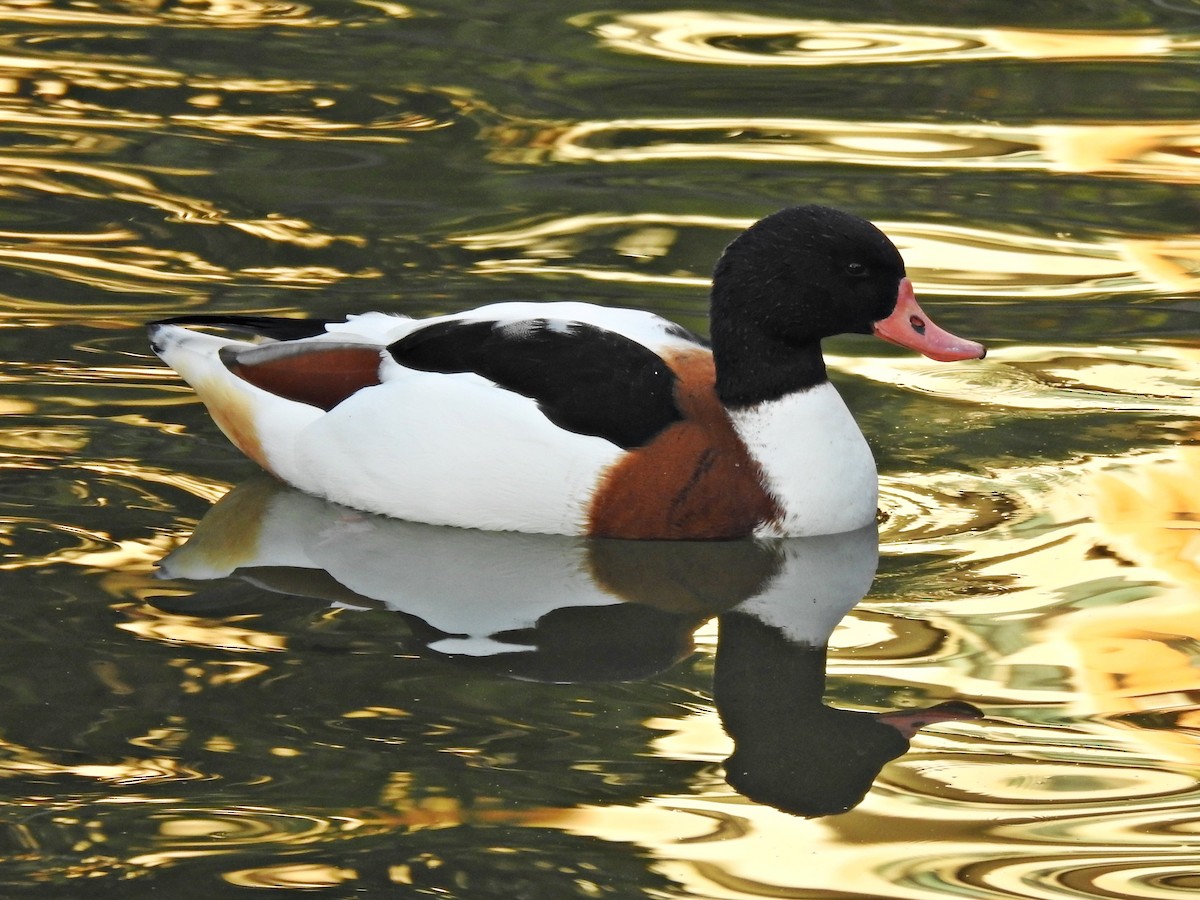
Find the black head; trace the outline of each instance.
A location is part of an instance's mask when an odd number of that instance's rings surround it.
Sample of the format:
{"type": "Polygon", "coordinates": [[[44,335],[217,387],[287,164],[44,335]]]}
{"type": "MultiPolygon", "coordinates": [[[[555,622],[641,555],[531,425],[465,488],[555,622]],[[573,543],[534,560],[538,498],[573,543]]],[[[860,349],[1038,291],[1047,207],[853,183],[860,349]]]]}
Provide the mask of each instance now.
{"type": "Polygon", "coordinates": [[[828,207],[809,205],[788,208],[762,219],[735,239],[722,254],[714,272],[711,314],[712,341],[718,372],[718,390],[726,404],[744,405],[774,398],[825,380],[825,371],[820,356],[820,340],[841,333],[871,333],[873,324],[892,313],[906,268],[897,249],[879,229],[860,217],[828,207]]]}

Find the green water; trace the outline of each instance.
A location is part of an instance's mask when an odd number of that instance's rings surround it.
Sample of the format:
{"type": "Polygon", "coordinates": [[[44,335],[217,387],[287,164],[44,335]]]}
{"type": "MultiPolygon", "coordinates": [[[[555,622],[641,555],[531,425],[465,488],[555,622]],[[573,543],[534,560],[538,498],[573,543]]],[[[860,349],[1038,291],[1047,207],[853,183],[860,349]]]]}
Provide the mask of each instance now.
{"type": "Polygon", "coordinates": [[[0,2],[0,566],[0,896],[239,897],[274,889],[335,897],[1185,898],[1199,888],[1200,590],[1200,341],[1200,2],[1079,2],[642,3],[620,8],[528,3],[36,2],[0,2]],[[562,540],[464,534],[357,517],[272,487],[224,440],[191,393],[147,351],[142,323],[183,311],[329,315],[369,309],[420,315],[506,298],[573,299],[647,308],[704,331],[707,277],[718,250],[746,223],[794,201],[838,205],[877,221],[901,247],[924,306],[948,329],[989,344],[985,362],[941,366],[862,337],[827,341],[829,368],[873,446],[883,479],[877,577],[872,535],[797,547],[640,550],[562,540]],[[944,704],[948,714],[904,740],[894,714],[944,704]],[[789,597],[819,598],[811,615],[789,597]]]}

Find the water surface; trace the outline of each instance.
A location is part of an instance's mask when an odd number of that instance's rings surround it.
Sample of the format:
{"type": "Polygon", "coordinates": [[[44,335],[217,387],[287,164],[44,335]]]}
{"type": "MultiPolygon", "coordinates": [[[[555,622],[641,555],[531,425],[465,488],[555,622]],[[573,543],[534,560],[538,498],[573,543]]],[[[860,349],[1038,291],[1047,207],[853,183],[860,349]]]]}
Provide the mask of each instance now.
{"type": "Polygon", "coordinates": [[[0,894],[56,897],[230,897],[292,887],[330,896],[579,897],[1186,898],[1200,887],[1200,704],[1198,383],[1200,379],[1199,5],[1192,0],[1054,3],[832,2],[601,6],[515,3],[27,2],[0,4],[0,547],[5,583],[0,664],[0,894]],[[462,309],[496,298],[578,299],[652,309],[703,332],[707,276],[717,252],[743,225],[801,200],[845,207],[879,222],[901,247],[924,305],[946,328],[989,343],[986,361],[945,367],[860,337],[826,342],[831,370],[877,453],[883,493],[879,535],[691,550],[437,530],[350,514],[266,483],[222,438],[189,391],[147,351],[141,323],[181,311],[329,315],[367,308],[414,315],[462,309]]]}

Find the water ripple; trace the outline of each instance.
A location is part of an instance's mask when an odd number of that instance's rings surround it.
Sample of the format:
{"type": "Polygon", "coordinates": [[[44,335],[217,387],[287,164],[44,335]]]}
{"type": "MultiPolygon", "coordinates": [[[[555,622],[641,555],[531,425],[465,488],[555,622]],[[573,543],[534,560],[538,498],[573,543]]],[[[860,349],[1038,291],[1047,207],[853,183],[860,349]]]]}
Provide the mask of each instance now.
{"type": "Polygon", "coordinates": [[[34,784],[54,779],[75,778],[100,784],[128,786],[211,778],[173,757],[163,756],[109,760],[91,759],[85,762],[54,762],[48,753],[0,740],[0,779],[22,779],[34,784]]]}
{"type": "Polygon", "coordinates": [[[141,534],[113,532],[110,510],[132,508],[162,512],[178,510],[181,498],[197,498],[212,502],[227,490],[226,484],[133,461],[74,459],[55,463],[56,453],[31,458],[22,454],[0,454],[0,499],[8,506],[8,513],[0,518],[0,570],[11,572],[67,565],[98,572],[148,573],[177,540],[172,535],[153,528],[141,534]]]}
{"type": "Polygon", "coordinates": [[[829,358],[840,368],[862,376],[924,394],[990,407],[1063,413],[1160,411],[1193,415],[1200,414],[1196,398],[1198,351],[1190,347],[1151,343],[1131,344],[1120,346],[1063,347],[1030,345],[993,349],[982,363],[968,367],[946,367],[915,357],[889,357],[829,358]]]}
{"type": "Polygon", "coordinates": [[[977,228],[883,221],[879,226],[895,240],[915,278],[924,288],[951,296],[984,292],[990,295],[1056,297],[1084,296],[1108,292],[1164,292],[1200,288],[1200,237],[1186,234],[1154,241],[1130,239],[1083,241],[1066,236],[1043,237],[977,228]]]}
{"type": "Polygon", "coordinates": [[[1191,52],[1197,45],[1197,41],[1156,31],[1054,30],[912,26],[890,23],[861,23],[779,18],[737,13],[709,14],[689,10],[579,17],[573,22],[592,31],[611,49],[681,62],[743,66],[834,66],[944,62],[970,62],[993,59],[1135,59],[1191,52]]]}
{"type": "Polygon", "coordinates": [[[1197,783],[1189,774],[1122,763],[1114,752],[1102,760],[1090,760],[1085,747],[1070,747],[1055,734],[1041,735],[1022,732],[1032,741],[1022,744],[1004,765],[997,765],[995,756],[957,746],[954,753],[911,753],[888,769],[888,787],[902,795],[953,804],[960,809],[986,809],[998,816],[1005,812],[1017,814],[1038,809],[1036,820],[1024,819],[1001,826],[1008,838],[1028,840],[1033,833],[1046,840],[1064,840],[1074,834],[1074,827],[1087,828],[1089,823],[1106,831],[1104,835],[1092,834],[1092,840],[1113,839],[1114,818],[1106,815],[1103,827],[1091,820],[1088,813],[1103,810],[1108,813],[1117,803],[1132,816],[1175,809],[1196,801],[1197,783]],[[1035,759],[1039,753],[1052,754],[1059,759],[1035,759]]]}
{"type": "Polygon", "coordinates": [[[295,863],[260,867],[227,872],[222,877],[231,884],[241,887],[275,889],[310,890],[335,887],[357,879],[357,871],[329,864],[307,863],[295,863]]]}
{"type": "MultiPolygon", "coordinates": [[[[1034,859],[1019,857],[963,861],[948,873],[945,864],[937,868],[948,876],[942,887],[952,894],[968,888],[974,896],[1021,897],[1030,900],[1068,900],[1074,898],[1110,897],[1125,900],[1154,900],[1187,896],[1199,884],[1193,851],[1164,851],[1144,855],[1065,848],[1057,854],[1040,854],[1034,859]]],[[[912,874],[895,872],[902,884],[917,881],[912,874]]]]}
{"type": "Polygon", "coordinates": [[[746,117],[729,118],[622,119],[614,121],[584,121],[548,132],[543,124],[530,134],[508,125],[491,133],[499,160],[516,157],[526,162],[543,157],[566,162],[624,163],[714,159],[748,162],[808,162],[907,168],[1104,173],[1126,178],[1183,183],[1200,181],[1200,129],[1192,122],[1052,124],[1004,125],[975,122],[940,121],[933,123],[894,121],[856,122],[828,119],[746,117]]]}
{"type": "MultiPolygon", "coordinates": [[[[375,278],[379,273],[368,267],[351,272],[334,265],[323,265],[310,254],[337,245],[351,251],[362,243],[362,238],[324,233],[303,220],[275,215],[255,219],[235,216],[213,203],[162,189],[157,181],[164,175],[196,175],[192,172],[148,173],[52,158],[0,154],[0,189],[5,195],[4,213],[0,216],[0,260],[8,270],[94,289],[97,293],[85,305],[91,315],[128,313],[130,294],[140,295],[139,310],[146,317],[179,309],[201,301],[205,291],[223,283],[264,284],[283,280],[294,286],[319,286],[349,278],[375,278]],[[299,265],[229,267],[209,260],[199,229],[225,227],[227,240],[295,246],[308,252],[311,259],[299,265]],[[101,230],[76,226],[103,197],[108,216],[120,217],[122,224],[101,230]],[[178,233],[170,248],[156,246],[165,227],[178,233]]],[[[0,306],[36,320],[80,315],[80,297],[58,288],[57,297],[36,298],[0,295],[0,306]]],[[[261,251],[248,254],[253,259],[272,256],[261,251]]]]}
{"type": "Polygon", "coordinates": [[[1122,556],[1165,574],[1174,582],[1194,589],[1200,585],[1200,544],[1197,540],[1196,524],[1200,519],[1200,447],[1184,446],[1138,460],[1138,465],[1100,473],[1090,481],[1089,488],[1095,501],[1097,522],[1103,531],[1107,544],[1118,549],[1122,556]]]}
{"type": "Polygon", "coordinates": [[[360,3],[324,4],[320,14],[312,6],[280,0],[184,0],[178,4],[157,0],[107,0],[97,3],[71,3],[67,9],[46,0],[31,0],[25,3],[9,5],[0,15],[0,21],[30,25],[139,27],[256,28],[261,27],[328,28],[396,18],[407,18],[413,14],[409,8],[399,3],[365,1],[360,3]],[[341,15],[334,15],[340,5],[341,15]]]}
{"type": "Polygon", "coordinates": [[[282,812],[266,809],[175,809],[153,813],[152,817],[157,823],[158,842],[165,848],[176,851],[186,849],[229,849],[280,842],[296,845],[324,839],[346,828],[350,824],[315,815],[282,812]]]}
{"type": "Polygon", "coordinates": [[[893,549],[915,542],[930,545],[948,537],[989,531],[1028,516],[1032,508],[1028,499],[995,489],[995,481],[988,480],[989,488],[975,479],[938,477],[924,479],[916,472],[897,476],[883,476],[880,488],[880,505],[885,517],[879,537],[893,549]]]}
{"type": "Polygon", "coordinates": [[[365,140],[375,143],[400,143],[406,134],[442,128],[458,120],[458,101],[445,91],[421,86],[400,86],[364,92],[358,85],[291,78],[215,75],[142,64],[145,55],[128,51],[129,40],[121,43],[121,53],[81,54],[75,50],[78,36],[66,31],[54,34],[0,36],[0,128],[22,126],[42,131],[51,128],[111,135],[144,132],[205,135],[251,135],[265,138],[330,141],[365,140]]]}
{"type": "MultiPolygon", "coordinates": [[[[902,251],[909,271],[920,290],[948,296],[969,296],[1061,298],[1087,296],[1110,291],[1159,293],[1200,286],[1200,239],[1186,235],[1154,241],[1125,240],[1085,241],[1064,237],[1041,237],[986,229],[899,221],[878,223],[902,251]]],[[[488,232],[462,233],[451,240],[470,250],[491,255],[475,264],[480,273],[570,275],[604,281],[706,287],[709,273],[687,270],[676,257],[684,253],[695,254],[698,242],[711,234],[714,255],[723,241],[752,224],[751,220],[715,216],[642,213],[634,215],[592,214],[537,221],[488,232]],[[503,250],[518,254],[494,255],[503,250]]]]}
{"type": "Polygon", "coordinates": [[[195,617],[169,614],[148,606],[129,606],[123,610],[128,620],[117,624],[117,628],[144,639],[172,646],[181,646],[256,653],[285,651],[289,645],[284,635],[239,626],[235,622],[221,623],[195,617]]]}

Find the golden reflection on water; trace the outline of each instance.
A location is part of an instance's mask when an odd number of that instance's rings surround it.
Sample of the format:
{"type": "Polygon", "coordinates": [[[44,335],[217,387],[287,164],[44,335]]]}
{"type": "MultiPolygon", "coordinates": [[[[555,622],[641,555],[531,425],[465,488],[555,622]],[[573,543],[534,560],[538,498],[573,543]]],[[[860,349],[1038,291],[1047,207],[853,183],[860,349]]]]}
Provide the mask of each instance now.
{"type": "Polygon", "coordinates": [[[1121,177],[1189,184],[1200,178],[1200,129],[1191,121],[1132,124],[1114,121],[1083,124],[1036,123],[1024,126],[1000,125],[978,122],[848,122],[833,119],[759,118],[708,119],[674,118],[579,122],[548,133],[542,126],[532,138],[510,125],[495,131],[496,159],[532,161],[540,157],[566,162],[632,163],[671,160],[727,159],[732,161],[887,166],[917,168],[1104,173],[1121,177]]]}
{"type": "Polygon", "coordinates": [[[1195,522],[1200,521],[1200,491],[1196,489],[1200,458],[1194,447],[1181,447],[1148,460],[1100,472],[1086,484],[1094,508],[1099,542],[1127,566],[1134,565],[1158,574],[1163,586],[1151,595],[1120,604],[1080,610],[1055,619],[1043,634],[1037,654],[1069,661],[1080,693],[1072,700],[1077,714],[1098,717],[1130,730],[1150,751],[1190,764],[1200,763],[1200,679],[1195,662],[1200,641],[1200,626],[1195,609],[1196,590],[1200,585],[1200,539],[1195,522]],[[1147,728],[1139,717],[1152,715],[1147,728]]]}
{"type": "Polygon", "coordinates": [[[390,89],[361,96],[342,84],[280,78],[218,77],[138,64],[139,56],[93,61],[86,57],[41,55],[44,40],[11,43],[11,53],[0,55],[0,125],[36,126],[41,130],[57,125],[60,144],[94,155],[132,144],[139,132],[159,133],[174,128],[214,137],[234,135],[327,142],[364,141],[384,145],[408,141],[406,135],[446,128],[452,121],[425,108],[444,97],[439,92],[418,88],[390,89]],[[163,112],[151,112],[139,101],[139,91],[168,96],[175,101],[163,112]]]}
{"type": "Polygon", "coordinates": [[[990,351],[987,359],[969,371],[955,370],[913,357],[851,357],[828,353],[827,359],[839,369],[879,382],[945,399],[1000,408],[1051,411],[1066,413],[1086,411],[1124,412],[1163,410],[1200,416],[1196,391],[1197,375],[1200,370],[1200,349],[1161,343],[1128,342],[1121,346],[1042,346],[1032,343],[990,351]]]}
{"type": "Polygon", "coordinates": [[[311,863],[307,864],[280,865],[229,872],[223,877],[232,884],[252,888],[293,889],[301,890],[334,887],[358,878],[356,871],[335,866],[311,863]]]}
{"type": "Polygon", "coordinates": [[[190,617],[169,615],[153,611],[145,614],[135,615],[133,619],[116,626],[141,638],[166,644],[249,652],[279,652],[287,649],[286,639],[279,635],[233,625],[217,625],[190,617]]]}
{"type": "MultiPolygon", "coordinates": [[[[150,235],[119,226],[84,233],[8,230],[0,235],[0,261],[11,271],[26,271],[97,289],[111,296],[111,301],[89,303],[86,310],[94,316],[128,313],[130,306],[124,295],[140,295],[139,315],[166,314],[203,301],[198,291],[210,286],[238,282],[323,286],[348,278],[375,278],[379,273],[370,269],[348,272],[333,266],[303,265],[250,265],[234,269],[214,263],[195,252],[152,246],[144,241],[150,235]]],[[[197,175],[188,171],[141,172],[71,161],[55,157],[41,158],[0,154],[0,190],[8,193],[9,212],[49,202],[114,200],[138,214],[149,211],[186,226],[230,228],[259,240],[309,249],[325,248],[340,242],[353,247],[362,244],[362,238],[323,233],[304,220],[272,214],[252,220],[231,215],[209,201],[163,190],[156,178],[197,175]]],[[[74,298],[59,302],[0,295],[0,307],[31,315],[37,320],[81,315],[74,298]]]]}
{"type": "Polygon", "coordinates": [[[623,14],[608,18],[581,17],[576,23],[589,29],[608,45],[624,52],[650,55],[677,62],[748,66],[832,66],[934,62],[970,62],[1008,58],[1056,60],[1143,58],[1188,52],[1196,48],[1197,41],[1161,32],[961,28],[780,18],[738,13],[708,14],[690,10],[623,14]]]}
{"type": "Polygon", "coordinates": [[[0,750],[4,755],[2,777],[36,777],[49,778],[72,776],[92,781],[117,785],[133,785],[141,783],[170,782],[204,778],[202,774],[185,766],[177,758],[169,756],[132,758],[120,761],[62,764],[53,762],[44,754],[0,740],[0,750]]]}
{"type": "MultiPolygon", "coordinates": [[[[989,296],[1052,298],[1086,296],[1113,290],[1159,293],[1200,288],[1200,236],[1189,235],[1153,241],[1118,239],[1083,241],[1064,236],[1042,237],[960,226],[880,220],[879,225],[899,247],[918,289],[951,296],[974,296],[985,290],[989,296]]],[[[707,273],[675,267],[672,250],[688,232],[699,234],[708,229],[731,234],[753,223],[750,219],[641,213],[630,215],[595,214],[537,221],[510,229],[455,235],[452,240],[468,249],[492,255],[507,249],[520,255],[491,256],[475,263],[480,274],[570,275],[593,280],[695,287],[702,290],[708,280],[707,273]],[[602,245],[610,256],[604,265],[583,266],[578,259],[602,245]]]]}
{"type": "Polygon", "coordinates": [[[1195,800],[1195,780],[1191,775],[1121,765],[1118,752],[1100,753],[1080,743],[1072,754],[1055,730],[1044,732],[1046,759],[1040,759],[1028,733],[1006,749],[997,735],[994,755],[972,751],[966,735],[944,730],[890,768],[886,780],[852,818],[803,821],[711,792],[703,801],[692,797],[664,798],[640,810],[584,809],[567,813],[561,824],[580,833],[616,839],[618,834],[633,835],[660,848],[675,876],[700,896],[787,896],[849,884],[865,896],[893,896],[898,888],[922,897],[970,891],[978,871],[987,871],[986,885],[998,891],[1024,897],[1060,897],[1052,882],[1024,881],[1031,868],[1084,879],[1089,868],[1077,859],[1105,860],[1113,879],[1141,870],[1137,846],[1145,847],[1150,863],[1169,871],[1186,857],[1187,847],[1165,852],[1152,825],[1156,817],[1173,818],[1187,834],[1188,812],[1195,800]],[[914,836],[928,832],[931,816],[948,824],[959,838],[938,838],[936,851],[927,855],[914,845],[914,836]],[[820,859],[820,865],[779,866],[781,859],[820,859]],[[1005,847],[1010,840],[1030,848],[1027,856],[1005,847]],[[1128,851],[1113,852],[1114,841],[1131,845],[1128,851]]]}
{"type": "MultiPolygon", "coordinates": [[[[66,11],[49,0],[30,0],[26,2],[9,4],[0,16],[3,20],[18,23],[65,25],[161,26],[174,24],[186,26],[251,28],[264,25],[302,27],[332,27],[345,24],[343,19],[315,14],[313,7],[298,3],[257,0],[184,0],[178,3],[169,3],[162,0],[120,0],[115,4],[126,11],[98,9],[91,5],[73,4],[66,11]]],[[[412,15],[410,8],[398,3],[367,1],[360,5],[393,18],[406,18],[412,15]]]]}

